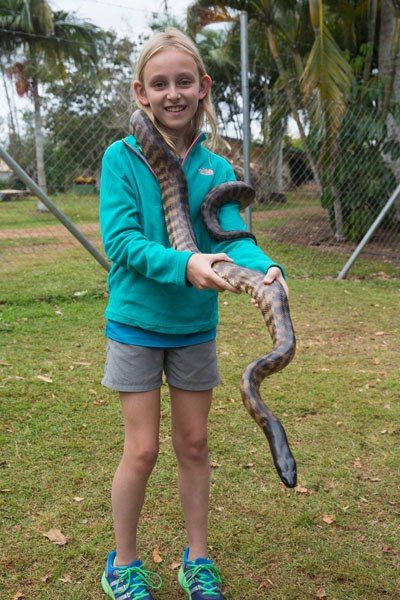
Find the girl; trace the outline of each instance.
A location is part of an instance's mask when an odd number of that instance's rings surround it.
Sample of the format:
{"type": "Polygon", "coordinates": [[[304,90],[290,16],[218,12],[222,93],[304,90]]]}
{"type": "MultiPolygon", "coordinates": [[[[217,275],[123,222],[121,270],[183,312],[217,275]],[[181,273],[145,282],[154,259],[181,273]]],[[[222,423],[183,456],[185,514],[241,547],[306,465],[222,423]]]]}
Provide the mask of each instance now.
{"type": "MultiPolygon", "coordinates": [[[[193,42],[177,29],[169,28],[153,36],[144,47],[138,60],[133,90],[138,106],[145,111],[179,157],[187,180],[191,218],[201,254],[173,250],[169,243],[163,212],[159,185],[133,135],[111,145],[106,151],[103,160],[100,201],[100,219],[103,244],[112,266],[109,276],[109,300],[106,312],[107,357],[103,385],[119,392],[125,429],[123,454],[112,483],[112,507],[117,551],[110,552],[102,578],[102,587],[110,598],[124,600],[153,600],[152,590],[161,587],[161,577],[145,569],[137,554],[136,533],[148,479],[157,459],[160,412],[160,388],[164,370],[170,391],[173,447],[177,457],[180,499],[184,514],[188,540],[178,578],[180,585],[191,600],[222,599],[220,572],[207,554],[207,525],[210,478],[207,438],[207,420],[211,404],[212,390],[219,382],[215,345],[217,318],[217,291],[237,291],[213,272],[211,265],[218,260],[233,260],[238,264],[266,273],[265,284],[277,279],[286,287],[280,268],[249,239],[218,243],[210,238],[200,218],[200,207],[205,196],[215,185],[236,179],[229,163],[202,145],[206,135],[198,132],[206,119],[211,127],[210,144],[216,141],[216,121],[210,95],[211,79],[193,42]]],[[[221,208],[219,220],[225,230],[245,229],[237,204],[232,203],[221,208]]]]}

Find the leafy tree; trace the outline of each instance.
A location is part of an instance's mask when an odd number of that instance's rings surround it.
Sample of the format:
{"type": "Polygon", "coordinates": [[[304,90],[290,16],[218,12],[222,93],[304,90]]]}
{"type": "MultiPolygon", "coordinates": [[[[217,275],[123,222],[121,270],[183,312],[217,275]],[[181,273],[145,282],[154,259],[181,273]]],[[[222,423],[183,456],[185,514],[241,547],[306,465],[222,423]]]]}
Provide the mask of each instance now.
{"type": "Polygon", "coordinates": [[[45,85],[57,78],[64,80],[71,63],[87,68],[96,64],[99,46],[102,40],[102,32],[91,23],[78,20],[75,16],[64,11],[53,11],[47,0],[0,0],[1,51],[9,52],[14,62],[8,66],[8,74],[14,79],[18,95],[27,95],[33,100],[34,113],[37,174],[39,186],[46,192],[46,178],[44,152],[44,138],[41,109],[40,85],[45,85]]]}
{"type": "Polygon", "coordinates": [[[106,147],[115,140],[127,135],[129,119],[132,109],[131,91],[132,69],[132,62],[136,52],[136,45],[127,38],[119,39],[115,33],[107,32],[104,36],[102,53],[98,60],[96,73],[76,69],[71,70],[65,82],[61,83],[56,81],[49,85],[47,99],[44,104],[48,134],[46,144],[46,154],[49,158],[48,163],[49,168],[48,173],[50,186],[57,191],[70,187],[75,177],[86,173],[98,178],[98,171],[100,167],[100,159],[106,147]]]}

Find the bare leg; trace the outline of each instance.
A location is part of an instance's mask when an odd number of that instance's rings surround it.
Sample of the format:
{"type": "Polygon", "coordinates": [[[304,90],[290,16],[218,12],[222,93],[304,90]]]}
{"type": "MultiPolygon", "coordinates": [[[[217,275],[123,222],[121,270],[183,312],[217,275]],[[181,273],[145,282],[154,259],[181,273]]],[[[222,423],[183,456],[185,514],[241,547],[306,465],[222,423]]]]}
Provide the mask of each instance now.
{"type": "Polygon", "coordinates": [[[137,528],[140,514],[144,500],[147,481],[157,460],[160,416],[160,390],[156,389],[148,392],[138,393],[120,393],[121,402],[125,428],[125,436],[123,454],[115,474],[112,486],[112,506],[117,554],[115,561],[116,565],[126,565],[138,558],[136,542],[137,528]]]}
{"type": "Polygon", "coordinates": [[[212,390],[197,392],[188,391],[170,386],[172,423],[172,440],[178,463],[179,487],[180,500],[183,508],[190,549],[189,559],[192,560],[200,556],[207,557],[207,535],[210,480],[210,469],[208,453],[207,428],[207,421],[212,399],[212,390]]]}

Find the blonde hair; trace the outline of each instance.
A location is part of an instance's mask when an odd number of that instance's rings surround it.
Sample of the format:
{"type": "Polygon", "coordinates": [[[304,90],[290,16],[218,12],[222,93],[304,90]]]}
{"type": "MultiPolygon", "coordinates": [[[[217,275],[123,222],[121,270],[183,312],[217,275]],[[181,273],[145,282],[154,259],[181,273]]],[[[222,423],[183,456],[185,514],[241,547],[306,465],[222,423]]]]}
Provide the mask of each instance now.
{"type": "MultiPolygon", "coordinates": [[[[177,28],[171,27],[167,27],[150,38],[143,47],[141,51],[136,65],[135,74],[135,79],[139,81],[144,87],[144,80],[143,75],[146,64],[155,54],[163,50],[171,47],[182,51],[190,55],[194,60],[197,66],[200,80],[206,73],[205,65],[197,48],[191,39],[177,28]]],[[[211,91],[209,89],[206,95],[199,103],[192,125],[194,135],[201,129],[206,121],[211,127],[211,133],[207,141],[207,145],[213,149],[218,145],[218,137],[216,116],[211,97],[211,91]]],[[[136,105],[145,111],[163,137],[170,146],[175,150],[174,142],[155,119],[150,107],[141,105],[138,99],[135,97],[136,105]]]]}

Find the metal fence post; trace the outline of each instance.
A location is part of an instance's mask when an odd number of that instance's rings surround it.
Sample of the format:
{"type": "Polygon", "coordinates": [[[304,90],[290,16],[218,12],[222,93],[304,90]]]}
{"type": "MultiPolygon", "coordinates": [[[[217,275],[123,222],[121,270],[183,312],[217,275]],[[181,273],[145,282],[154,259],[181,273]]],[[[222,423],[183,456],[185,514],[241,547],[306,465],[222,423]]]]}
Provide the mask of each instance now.
{"type": "Polygon", "coordinates": [[[43,203],[61,222],[70,232],[99,263],[105,269],[109,272],[110,264],[102,255],[89,241],[75,225],[56,205],[30,177],[8,153],[5,149],[0,146],[0,156],[16,174],[26,185],[43,203]]]}
{"type": "MultiPolygon", "coordinates": [[[[251,137],[250,128],[250,114],[249,91],[249,71],[248,48],[248,16],[246,11],[240,12],[240,27],[241,49],[241,73],[242,87],[243,109],[243,148],[244,170],[244,182],[250,185],[251,181],[250,172],[250,141],[251,137]]],[[[251,206],[246,208],[246,217],[247,227],[250,232],[252,231],[251,206]]]]}
{"type": "Polygon", "coordinates": [[[337,280],[342,280],[346,275],[349,270],[379,225],[395,201],[400,192],[400,184],[399,184],[376,219],[367,232],[337,277],[337,280]]]}

